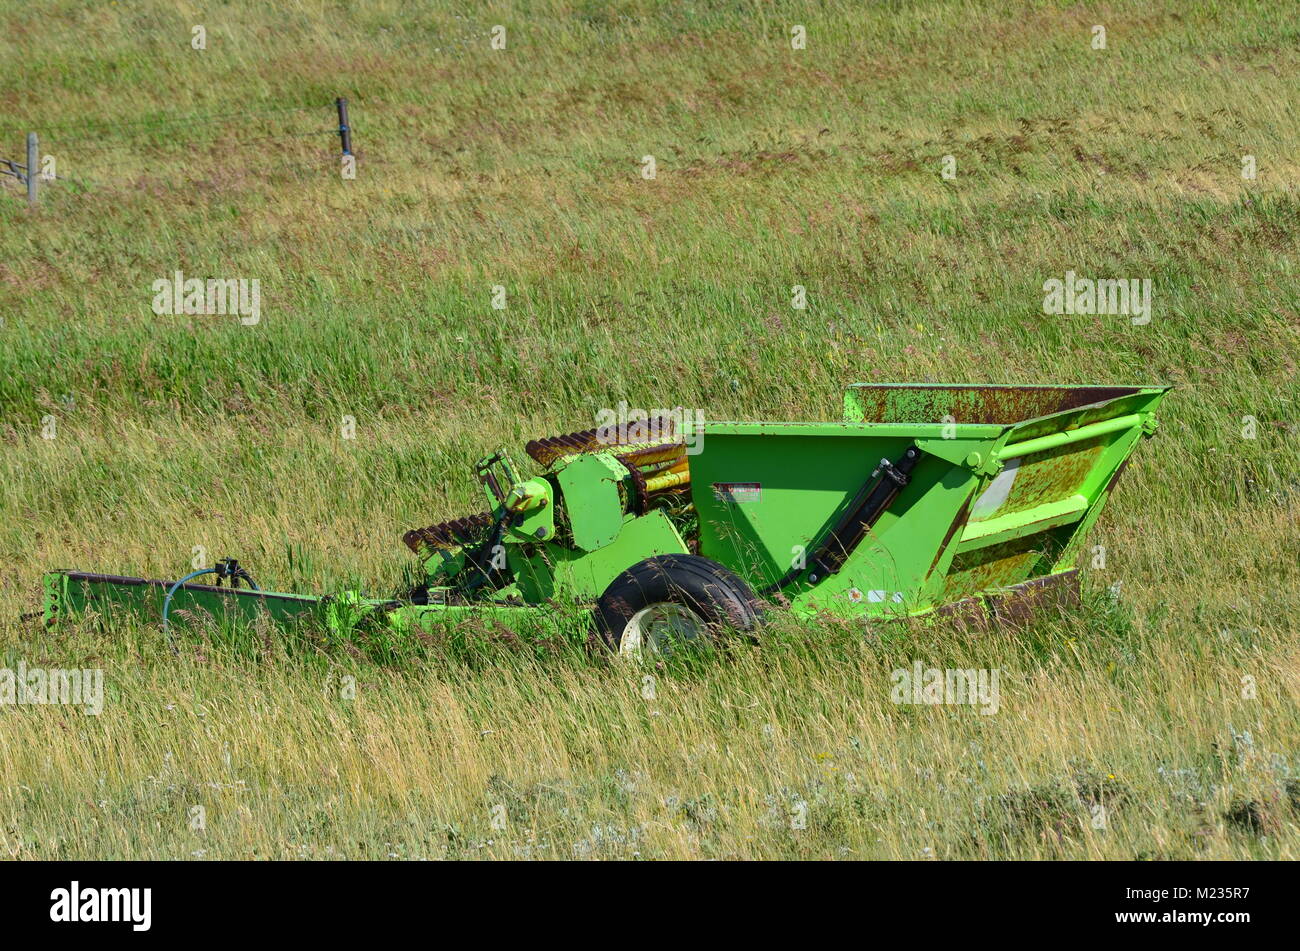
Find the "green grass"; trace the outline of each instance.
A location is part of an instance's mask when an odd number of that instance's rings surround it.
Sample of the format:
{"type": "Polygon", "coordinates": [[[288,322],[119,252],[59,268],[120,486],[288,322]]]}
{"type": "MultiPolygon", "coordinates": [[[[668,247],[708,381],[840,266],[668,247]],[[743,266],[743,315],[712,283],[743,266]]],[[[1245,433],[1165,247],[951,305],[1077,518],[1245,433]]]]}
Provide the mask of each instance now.
{"type": "Polygon", "coordinates": [[[1021,3],[753,4],[498,4],[488,11],[389,4],[213,8],[160,3],[46,4],[38,25],[14,4],[1,10],[0,157],[22,160],[23,134],[34,129],[62,175],[31,214],[15,181],[0,177],[0,647],[7,664],[103,667],[109,699],[99,718],[60,708],[0,708],[0,854],[28,857],[1043,857],[1300,857],[1300,679],[1294,618],[1300,615],[1300,296],[1299,25],[1280,4],[1021,3]],[[1085,562],[1087,601],[1080,613],[974,639],[937,627],[890,634],[779,622],[762,643],[699,669],[656,671],[656,700],[643,699],[641,673],[568,653],[542,658],[493,641],[467,654],[434,641],[380,656],[262,630],[236,643],[205,636],[170,656],[154,626],[88,624],[48,631],[17,617],[38,607],[40,572],[58,566],[175,578],[201,545],[214,558],[231,552],[276,587],[326,591],[359,577],[378,593],[397,583],[408,561],[401,532],[479,508],[468,466],[488,449],[589,426],[600,407],[699,407],[709,418],[834,419],[844,383],[887,381],[1174,383],[1157,437],[1143,444],[1093,537],[1108,550],[1104,571],[1085,562]],[[889,672],[912,662],[1001,669],[1002,711],[894,706],[889,672]],[[180,268],[187,276],[259,278],[262,321],[153,315],[151,284],[180,268]],[[1065,273],[1153,280],[1154,320],[1044,315],[1042,283],[1065,273]],[[332,100],[350,98],[359,177],[339,178],[332,100]],[[808,26],[808,49],[790,50],[792,24],[808,26]],[[189,48],[193,23],[207,26],[208,50],[189,48]],[[507,50],[489,48],[492,25],[507,25],[507,50]],[[1107,50],[1089,48],[1095,23],[1107,26],[1107,50]],[[808,310],[790,308],[794,284],[808,288],[808,310]],[[796,804],[807,804],[807,829],[789,828],[796,804]],[[507,287],[508,308],[491,308],[492,286],[507,287]],[[191,807],[206,807],[206,830],[191,829],[191,807]],[[355,700],[340,698],[341,676],[358,681],[355,700]]]}

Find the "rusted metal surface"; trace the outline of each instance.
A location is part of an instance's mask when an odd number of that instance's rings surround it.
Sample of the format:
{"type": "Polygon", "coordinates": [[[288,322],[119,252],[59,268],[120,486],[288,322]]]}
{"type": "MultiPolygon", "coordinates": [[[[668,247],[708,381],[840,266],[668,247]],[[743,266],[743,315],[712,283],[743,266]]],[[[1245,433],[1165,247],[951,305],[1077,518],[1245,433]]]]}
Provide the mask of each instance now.
{"type": "Polygon", "coordinates": [[[949,603],[935,610],[934,616],[942,618],[961,629],[975,633],[985,632],[995,627],[1023,627],[1038,617],[1053,610],[1077,607],[1081,600],[1078,568],[1024,582],[985,596],[971,596],[949,603]]]}
{"type": "Polygon", "coordinates": [[[945,604],[934,611],[933,616],[942,619],[959,630],[970,633],[983,633],[990,629],[992,619],[983,598],[973,596],[945,604]]]}
{"type": "Polygon", "coordinates": [[[1011,424],[1106,402],[1139,393],[1140,388],[1087,386],[1071,387],[1036,386],[974,385],[936,386],[875,386],[855,388],[850,392],[860,411],[862,422],[933,423],[945,421],[945,417],[960,423],[993,424],[1011,424]]]}
{"type": "Polygon", "coordinates": [[[476,542],[484,531],[492,525],[493,517],[491,513],[485,512],[418,529],[411,530],[404,534],[403,541],[413,552],[420,553],[423,547],[446,549],[465,546],[476,542]]]}
{"type": "Polygon", "coordinates": [[[959,554],[954,558],[947,577],[943,600],[959,600],[990,589],[1010,587],[1022,581],[1032,570],[1034,564],[1044,557],[1043,544],[1045,536],[1020,538],[959,554]]]}
{"type": "Polygon", "coordinates": [[[657,437],[654,442],[661,445],[666,441],[661,437],[668,436],[667,442],[676,442],[676,421],[670,417],[655,417],[648,419],[632,420],[620,425],[595,428],[590,430],[530,441],[525,447],[527,454],[542,466],[550,466],[556,461],[567,456],[625,445],[641,444],[650,441],[643,438],[630,438],[641,432],[653,433],[657,437]]]}
{"type": "Polygon", "coordinates": [[[665,468],[671,468],[678,465],[685,460],[685,445],[681,442],[665,442],[660,444],[637,449],[617,456],[619,462],[628,467],[657,472],[665,468]]]}
{"type": "Polygon", "coordinates": [[[631,491],[627,500],[630,511],[637,515],[646,515],[649,509],[649,491],[645,476],[639,468],[629,466],[629,479],[631,491]]]}
{"type": "Polygon", "coordinates": [[[644,447],[614,457],[628,469],[631,488],[629,504],[634,514],[643,515],[648,511],[650,498],[654,496],[689,491],[689,483],[654,490],[648,482],[650,478],[685,466],[686,460],[684,442],[670,442],[644,447]]]}
{"type": "Polygon", "coordinates": [[[981,518],[990,518],[1031,509],[1046,503],[1060,500],[1078,492],[1095,466],[1104,446],[1099,442],[1070,445],[1023,458],[1018,465],[1016,476],[1004,501],[995,509],[981,513],[981,518]]]}
{"type": "Polygon", "coordinates": [[[1071,569],[1064,572],[1030,580],[1014,586],[1006,591],[989,594],[986,599],[993,619],[1001,626],[1022,626],[1030,622],[1037,616],[1050,610],[1077,607],[1081,601],[1078,569],[1071,569]]]}

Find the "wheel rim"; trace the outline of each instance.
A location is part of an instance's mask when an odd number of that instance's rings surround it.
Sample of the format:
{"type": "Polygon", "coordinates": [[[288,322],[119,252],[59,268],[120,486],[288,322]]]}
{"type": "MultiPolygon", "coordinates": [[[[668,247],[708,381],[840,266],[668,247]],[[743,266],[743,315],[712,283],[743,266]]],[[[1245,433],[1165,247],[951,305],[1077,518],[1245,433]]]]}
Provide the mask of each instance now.
{"type": "Polygon", "coordinates": [[[636,612],[627,623],[619,643],[619,654],[638,656],[644,653],[659,654],[670,654],[677,646],[692,646],[707,640],[706,623],[697,614],[684,606],[670,602],[662,602],[649,605],[636,612]]]}

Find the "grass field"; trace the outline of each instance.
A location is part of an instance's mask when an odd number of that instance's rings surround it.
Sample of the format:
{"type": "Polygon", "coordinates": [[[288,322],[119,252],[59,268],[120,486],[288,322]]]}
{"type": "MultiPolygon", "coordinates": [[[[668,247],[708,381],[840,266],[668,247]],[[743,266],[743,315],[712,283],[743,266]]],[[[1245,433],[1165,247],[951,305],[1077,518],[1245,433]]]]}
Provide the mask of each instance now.
{"type": "Polygon", "coordinates": [[[36,20],[17,2],[0,4],[0,157],[21,161],[28,130],[58,163],[34,213],[15,179],[0,176],[0,665],[104,669],[105,709],[0,706],[0,856],[23,858],[1300,858],[1300,272],[1300,23],[1284,3],[779,3],[499,3],[479,12],[459,5],[228,4],[199,16],[188,3],[50,1],[36,20]],[[711,419],[836,419],[842,385],[859,382],[1174,383],[1156,438],[1144,443],[1092,537],[1108,551],[1104,569],[1086,560],[1084,607],[1020,634],[775,623],[760,644],[705,664],[659,671],[649,700],[639,670],[574,651],[541,657],[488,637],[464,650],[410,643],[381,654],[258,630],[247,638],[191,637],[173,657],[155,625],[87,623],[49,630],[19,616],[39,608],[41,572],[54,566],[177,578],[201,547],[213,558],[233,553],[278,590],[332,591],[357,579],[384,595],[411,562],[401,532],[481,508],[468,467],[492,448],[586,427],[603,407],[698,407],[711,419]],[[889,672],[913,664],[1000,669],[1001,710],[892,704],[889,672]],[[1153,281],[1152,320],[1043,313],[1043,283],[1066,273],[1153,281]],[[155,315],[153,283],[175,273],[261,281],[261,318],[155,315]],[[350,99],[358,175],[340,177],[334,97],[350,99]],[[806,26],[806,49],[790,48],[794,24],[806,26]],[[807,288],[807,309],[791,307],[792,286],[807,288]]]}

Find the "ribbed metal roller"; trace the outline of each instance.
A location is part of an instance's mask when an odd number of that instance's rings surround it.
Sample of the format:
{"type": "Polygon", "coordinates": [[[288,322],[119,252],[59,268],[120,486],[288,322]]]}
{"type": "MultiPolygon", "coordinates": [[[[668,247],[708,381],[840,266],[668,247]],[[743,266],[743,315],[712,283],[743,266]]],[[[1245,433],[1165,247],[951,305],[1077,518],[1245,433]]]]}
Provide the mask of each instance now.
{"type": "Polygon", "coordinates": [[[441,548],[457,548],[477,542],[481,533],[493,524],[492,513],[485,512],[418,529],[411,530],[404,534],[403,541],[410,549],[418,554],[422,547],[441,548]]]}
{"type": "Polygon", "coordinates": [[[642,439],[635,440],[626,438],[640,429],[659,434],[668,434],[670,440],[676,436],[675,421],[670,417],[656,417],[651,419],[635,420],[619,426],[598,428],[569,434],[533,440],[526,444],[524,451],[539,464],[548,467],[558,460],[567,456],[625,445],[638,445],[647,441],[642,439]]]}

